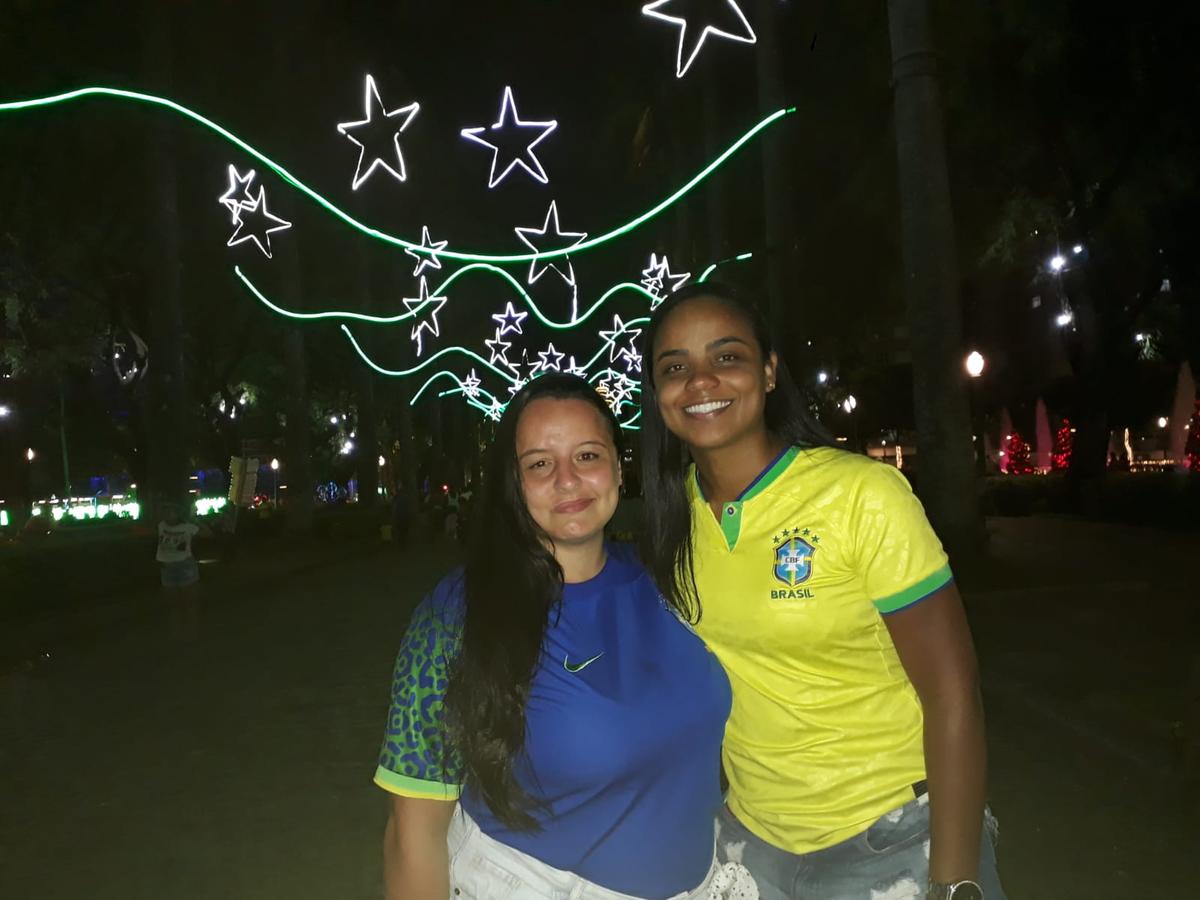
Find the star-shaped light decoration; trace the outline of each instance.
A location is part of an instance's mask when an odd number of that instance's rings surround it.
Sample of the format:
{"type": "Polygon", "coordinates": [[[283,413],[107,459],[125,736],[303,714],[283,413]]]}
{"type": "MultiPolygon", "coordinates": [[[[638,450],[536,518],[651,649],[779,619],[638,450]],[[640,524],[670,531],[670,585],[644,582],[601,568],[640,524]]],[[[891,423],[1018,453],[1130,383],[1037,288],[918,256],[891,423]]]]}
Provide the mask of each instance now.
{"type": "Polygon", "coordinates": [[[508,392],[510,396],[514,396],[528,383],[528,379],[517,378],[508,388],[508,392]]]}
{"type": "Polygon", "coordinates": [[[506,367],[511,368],[511,364],[507,357],[508,350],[512,347],[512,343],[501,340],[503,333],[498,327],[493,339],[485,340],[485,344],[488,348],[491,354],[489,362],[494,365],[498,363],[506,367]]]}
{"type": "Polygon", "coordinates": [[[628,346],[636,349],[636,339],[643,333],[641,328],[630,328],[624,324],[619,315],[613,315],[613,328],[609,330],[602,330],[598,332],[608,345],[610,353],[609,361],[614,362],[624,352],[624,348],[617,345],[617,340],[623,336],[628,336],[628,346]]]}
{"type": "Polygon", "coordinates": [[[564,373],[584,378],[586,377],[586,371],[583,367],[578,365],[574,356],[568,356],[568,362],[562,370],[564,373]]]}
{"type": "MultiPolygon", "coordinates": [[[[587,233],[567,232],[561,231],[556,201],[551,201],[541,230],[534,227],[516,227],[515,231],[522,242],[536,253],[541,253],[576,246],[587,237],[587,233]]],[[[531,261],[527,279],[529,284],[533,284],[540,279],[547,269],[552,269],[557,273],[571,286],[576,285],[573,267],[567,255],[545,262],[535,259],[531,261]]]]}
{"type": "Polygon", "coordinates": [[[413,273],[414,277],[420,277],[426,268],[441,270],[442,266],[436,252],[443,250],[448,244],[447,240],[434,242],[431,238],[428,226],[423,226],[420,246],[428,249],[429,253],[424,253],[411,249],[406,249],[405,253],[413,257],[418,261],[413,273]]]}
{"type": "Polygon", "coordinates": [[[725,16],[722,22],[727,28],[718,27],[707,19],[699,7],[712,8],[713,2],[700,3],[695,0],[656,0],[641,7],[643,15],[670,23],[679,28],[676,69],[676,78],[683,78],[700,52],[706,39],[711,36],[754,45],[757,41],[756,34],[735,0],[725,0],[729,15],[725,16]],[[665,7],[678,11],[679,15],[671,15],[665,7]],[[738,29],[734,31],[725,29],[731,27],[738,29]],[[693,34],[689,41],[689,31],[693,34]],[[690,46],[685,55],[685,48],[690,46]]]}
{"type": "Polygon", "coordinates": [[[634,390],[637,386],[637,382],[618,372],[615,378],[609,384],[609,389],[610,395],[618,408],[622,403],[626,402],[634,390]]]}
{"type": "Polygon", "coordinates": [[[642,356],[636,347],[632,345],[622,349],[619,355],[619,359],[623,362],[628,372],[636,372],[640,373],[642,369],[642,356]]]}
{"type": "Polygon", "coordinates": [[[468,398],[475,399],[479,396],[481,381],[477,375],[473,367],[469,373],[460,383],[463,392],[468,398]]]}
{"type": "Polygon", "coordinates": [[[270,234],[277,231],[285,230],[292,227],[292,223],[270,213],[266,206],[265,187],[260,185],[257,197],[251,205],[240,204],[235,214],[236,230],[226,244],[230,247],[252,240],[268,258],[272,258],[270,234]]]}
{"type": "Polygon", "coordinates": [[[402,298],[404,305],[411,312],[417,311],[421,313],[413,318],[414,323],[410,335],[416,344],[418,357],[423,353],[423,338],[426,331],[435,337],[440,335],[437,314],[449,299],[444,296],[430,296],[426,279],[422,276],[419,281],[419,296],[415,298],[402,298]]]}
{"type": "Polygon", "coordinates": [[[492,421],[499,421],[501,418],[505,409],[505,405],[500,402],[499,400],[494,398],[490,407],[487,409],[486,414],[492,421]]]}
{"type": "Polygon", "coordinates": [[[642,273],[641,285],[656,296],[651,305],[651,309],[655,308],[670,294],[678,290],[689,277],[691,273],[674,273],[670,271],[668,258],[664,255],[660,258],[652,252],[648,266],[642,273]]]}
{"type": "Polygon", "coordinates": [[[549,179],[540,161],[532,150],[557,128],[557,121],[524,121],[519,118],[511,87],[505,86],[498,120],[492,126],[481,126],[461,129],[461,137],[493,150],[488,187],[493,188],[519,166],[540,183],[547,184],[549,179]],[[511,157],[497,175],[502,145],[508,145],[506,155],[511,157]],[[525,139],[534,132],[538,134],[531,141],[525,139]],[[512,147],[521,146],[520,152],[513,152],[512,147]],[[520,129],[520,134],[514,134],[513,129],[520,129]]]}
{"type": "Polygon", "coordinates": [[[561,371],[561,360],[564,358],[565,354],[556,350],[552,342],[547,345],[546,350],[537,352],[538,360],[537,369],[542,372],[554,371],[557,372],[561,371]]]}
{"type": "Polygon", "coordinates": [[[356,121],[337,124],[337,131],[359,147],[359,156],[352,185],[356,191],[378,167],[382,167],[402,183],[407,179],[406,167],[400,146],[399,135],[410,125],[420,108],[418,103],[414,102],[390,111],[386,110],[380,98],[373,76],[367,74],[364,96],[364,119],[356,121]],[[389,162],[394,153],[395,166],[389,162]]]}
{"type": "Polygon", "coordinates": [[[510,300],[506,305],[505,311],[499,314],[492,314],[492,318],[499,323],[497,335],[503,335],[511,332],[519,334],[523,333],[521,323],[529,314],[525,312],[517,313],[510,300]]]}
{"type": "Polygon", "coordinates": [[[244,208],[252,208],[256,199],[252,192],[251,187],[256,175],[255,169],[249,170],[245,176],[240,175],[234,165],[230,164],[227,170],[229,182],[226,192],[219,198],[219,202],[230,211],[232,224],[238,224],[240,210],[244,208]]]}
{"type": "Polygon", "coordinates": [[[527,350],[522,350],[521,358],[519,362],[508,364],[515,374],[517,379],[522,385],[533,379],[539,373],[539,363],[530,360],[527,350]]]}

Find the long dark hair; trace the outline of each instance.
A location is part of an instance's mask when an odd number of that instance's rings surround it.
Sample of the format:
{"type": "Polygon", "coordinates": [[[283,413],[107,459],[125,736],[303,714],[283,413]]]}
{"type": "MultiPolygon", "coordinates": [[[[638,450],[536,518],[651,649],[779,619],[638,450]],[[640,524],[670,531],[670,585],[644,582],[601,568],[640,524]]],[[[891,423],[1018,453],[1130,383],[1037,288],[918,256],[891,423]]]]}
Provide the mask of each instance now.
{"type": "Polygon", "coordinates": [[[549,620],[562,598],[563,571],[546,543],[546,536],[527,510],[516,450],[517,426],[529,404],[540,398],[579,399],[591,404],[610,428],[614,445],[619,446],[619,426],[610,408],[587,381],[571,375],[552,373],[532,380],[509,402],[488,452],[481,493],[464,571],[465,613],[461,645],[450,672],[446,696],[451,742],[465,763],[468,785],[479,793],[497,819],[516,830],[533,831],[539,827],[531,812],[545,808],[516,781],[513,765],[525,747],[529,688],[541,655],[549,620]]]}
{"type": "MultiPolygon", "coordinates": [[[[641,460],[645,518],[640,552],[664,597],[687,621],[698,622],[702,612],[695,581],[693,557],[692,508],[684,478],[689,460],[686,446],[668,430],[658,407],[652,356],[657,329],[674,310],[697,298],[713,298],[740,313],[750,324],[764,361],[776,349],[769,327],[760,312],[731,287],[713,282],[691,284],[670,295],[654,312],[644,334],[644,363],[642,369],[641,460]]],[[[776,389],[766,394],[764,417],[767,429],[791,446],[834,446],[834,439],[809,413],[804,399],[781,354],[776,368],[776,389]]]]}

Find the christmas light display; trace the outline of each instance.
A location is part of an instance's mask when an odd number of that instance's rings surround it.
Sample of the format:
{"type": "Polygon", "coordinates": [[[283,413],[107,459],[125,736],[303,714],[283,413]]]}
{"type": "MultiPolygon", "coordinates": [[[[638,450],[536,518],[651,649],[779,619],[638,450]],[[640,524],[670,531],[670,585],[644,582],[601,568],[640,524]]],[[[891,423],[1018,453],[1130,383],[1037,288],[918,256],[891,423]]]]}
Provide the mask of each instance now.
{"type": "Polygon", "coordinates": [[[670,271],[668,258],[664,255],[660,260],[655,253],[651,253],[649,264],[647,268],[643,270],[641,283],[655,298],[651,304],[651,309],[655,308],[670,294],[677,290],[687,281],[691,273],[674,273],[670,271]]]}
{"type": "MultiPolygon", "coordinates": [[[[33,110],[92,97],[104,97],[159,106],[190,119],[217,134],[275,173],[287,183],[342,221],[369,237],[419,253],[429,252],[419,244],[379,230],[362,223],[302,182],[286,169],[224,127],[183,105],[164,97],[139,92],[107,87],[85,87],[62,93],[33,99],[0,103],[0,113],[33,110]]],[[[753,126],[677,190],[652,207],[624,224],[592,237],[576,246],[556,249],[539,254],[493,254],[447,249],[438,252],[442,258],[465,262],[506,263],[528,263],[540,257],[544,259],[581,253],[614,240],[636,229],[680,200],[716,171],[747,143],[786,116],[796,112],[795,106],[775,111],[753,126]]]]}
{"type": "Polygon", "coordinates": [[[403,298],[403,302],[410,313],[420,316],[419,321],[415,322],[412,328],[410,336],[416,344],[416,352],[419,357],[423,351],[423,335],[426,331],[435,337],[440,335],[437,314],[449,299],[444,296],[430,296],[426,280],[423,275],[419,280],[419,296],[415,298],[403,298]]]}
{"type": "Polygon", "coordinates": [[[610,354],[609,361],[613,362],[628,349],[636,350],[635,342],[642,333],[642,329],[630,329],[628,324],[623,323],[619,315],[613,315],[613,328],[606,330],[602,330],[598,333],[605,341],[610,354]],[[616,340],[623,335],[627,336],[629,342],[628,347],[619,347],[616,340]]]}
{"type": "Polygon", "coordinates": [[[1055,434],[1053,450],[1051,456],[1051,467],[1053,471],[1064,471],[1070,468],[1071,460],[1073,453],[1073,431],[1069,419],[1063,418],[1060,422],[1055,434]]]}
{"type": "Polygon", "coordinates": [[[438,257],[438,252],[444,249],[448,244],[447,240],[435,242],[431,239],[428,226],[422,226],[421,252],[406,248],[405,253],[417,259],[417,264],[413,272],[414,277],[420,277],[426,268],[435,269],[441,269],[442,265],[438,257]]]}
{"type": "Polygon", "coordinates": [[[365,81],[364,98],[364,119],[337,124],[337,130],[360,149],[352,186],[356,191],[380,166],[401,182],[407,181],[407,172],[399,140],[400,134],[407,129],[421,108],[416,101],[388,112],[383,105],[373,76],[368,74],[365,81]],[[389,157],[392,151],[395,155],[394,167],[385,157],[385,152],[389,157]]]}
{"type": "Polygon", "coordinates": [[[714,37],[742,43],[753,44],[757,42],[756,34],[737,3],[732,0],[724,0],[739,27],[738,31],[725,30],[703,19],[693,11],[690,16],[680,8],[698,5],[685,0],[656,0],[641,7],[643,15],[675,25],[679,29],[676,65],[676,78],[684,77],[700,52],[707,38],[714,37]],[[693,34],[690,48],[685,55],[685,48],[689,43],[689,30],[693,34]],[[670,12],[683,13],[674,15],[670,12]]]}
{"type": "Polygon", "coordinates": [[[520,167],[541,184],[548,184],[548,177],[540,161],[534,153],[533,149],[557,129],[557,120],[541,121],[521,120],[518,115],[511,87],[505,86],[499,117],[493,125],[464,128],[460,133],[463,138],[488,148],[493,151],[488,187],[493,188],[506,178],[516,167],[520,167]],[[497,175],[497,170],[501,147],[482,136],[515,128],[538,132],[537,136],[525,144],[522,152],[508,161],[497,175]]]}
{"type": "Polygon", "coordinates": [[[1029,443],[1025,441],[1015,429],[1007,439],[1007,472],[1012,475],[1027,475],[1033,473],[1034,467],[1031,458],[1031,449],[1029,443]]]}
{"type": "Polygon", "coordinates": [[[255,170],[251,169],[245,176],[240,175],[234,165],[229,164],[227,168],[228,186],[224,194],[219,198],[219,202],[230,211],[232,224],[237,224],[239,219],[239,213],[242,208],[253,206],[255,199],[250,187],[256,176],[255,170]]]}
{"type": "Polygon", "coordinates": [[[511,302],[506,303],[505,310],[501,313],[492,315],[491,318],[498,323],[497,335],[502,336],[511,332],[518,334],[522,333],[521,322],[530,315],[524,312],[518,313],[511,302]]]}
{"type": "Polygon", "coordinates": [[[232,247],[247,241],[253,241],[264,255],[272,259],[270,233],[292,228],[291,223],[269,212],[266,203],[265,188],[260,184],[257,197],[252,205],[239,204],[235,209],[234,218],[237,228],[227,242],[227,246],[232,247]]]}
{"type": "Polygon", "coordinates": [[[485,341],[485,344],[491,354],[490,361],[493,365],[497,363],[511,368],[511,364],[506,355],[513,345],[509,342],[502,341],[502,332],[498,327],[493,338],[485,341]]]}
{"type": "MultiPolygon", "coordinates": [[[[542,228],[526,227],[514,228],[518,238],[536,253],[541,253],[547,238],[551,247],[576,246],[588,237],[586,232],[565,232],[561,230],[556,202],[551,200],[542,228]],[[563,240],[574,238],[569,244],[564,245],[563,240]],[[549,232],[553,226],[553,235],[549,232]]],[[[552,269],[562,277],[568,285],[575,286],[575,275],[568,256],[547,261],[539,257],[531,261],[527,279],[529,284],[535,284],[548,269],[552,269]]]]}
{"type": "Polygon", "coordinates": [[[556,350],[552,342],[547,345],[546,350],[537,352],[538,362],[538,369],[540,372],[561,371],[561,362],[565,354],[556,350]]]}

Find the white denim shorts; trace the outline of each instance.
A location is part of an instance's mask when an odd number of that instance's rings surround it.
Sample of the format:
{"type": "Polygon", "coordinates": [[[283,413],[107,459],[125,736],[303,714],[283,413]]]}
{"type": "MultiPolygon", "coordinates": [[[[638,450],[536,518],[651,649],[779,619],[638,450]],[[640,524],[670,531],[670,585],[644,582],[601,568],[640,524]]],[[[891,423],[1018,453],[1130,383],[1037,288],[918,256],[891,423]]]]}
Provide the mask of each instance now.
{"type": "MultiPolygon", "coordinates": [[[[554,868],[483,833],[473,819],[458,806],[448,832],[448,848],[450,856],[450,900],[602,900],[639,900],[633,896],[604,888],[573,873],[554,868]]],[[[714,860],[704,880],[694,889],[674,895],[670,900],[711,900],[715,898],[757,900],[758,894],[747,872],[739,865],[718,865],[715,853],[715,827],[714,823],[714,860]]]]}

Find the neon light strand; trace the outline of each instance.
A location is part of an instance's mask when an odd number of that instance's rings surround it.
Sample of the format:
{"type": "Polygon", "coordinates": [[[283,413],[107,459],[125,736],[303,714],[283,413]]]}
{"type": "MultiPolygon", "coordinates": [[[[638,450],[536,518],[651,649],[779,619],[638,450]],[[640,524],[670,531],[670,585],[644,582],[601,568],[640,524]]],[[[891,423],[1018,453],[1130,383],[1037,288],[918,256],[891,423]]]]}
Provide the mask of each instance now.
{"type": "Polygon", "coordinates": [[[710,35],[741,43],[755,44],[757,40],[756,34],[735,0],[726,0],[728,7],[740,23],[742,32],[733,32],[721,29],[706,22],[684,62],[684,49],[689,28],[696,24],[685,15],[676,16],[670,15],[661,9],[680,0],[656,0],[646,4],[642,8],[643,15],[676,25],[679,29],[676,66],[676,78],[683,78],[699,54],[706,40],[710,35]]]}
{"type": "Polygon", "coordinates": [[[708,279],[717,268],[730,262],[739,262],[751,259],[753,256],[753,252],[745,252],[734,257],[730,257],[710,264],[702,273],[697,280],[697,283],[703,283],[708,279]]]}
{"type": "Polygon", "coordinates": [[[351,187],[356,191],[380,166],[401,182],[407,181],[407,172],[399,140],[400,134],[407,129],[420,109],[419,103],[415,102],[388,112],[383,104],[373,76],[368,74],[365,81],[364,100],[364,119],[337,124],[337,131],[359,147],[359,155],[351,187]],[[396,157],[396,166],[391,165],[376,148],[381,134],[390,136],[390,143],[396,157]],[[368,143],[372,146],[369,163],[364,172],[363,165],[368,156],[368,143]],[[404,117],[398,126],[390,120],[400,116],[404,117]]]}
{"type": "Polygon", "coordinates": [[[498,120],[490,126],[482,126],[462,129],[460,133],[463,138],[493,150],[488,187],[493,189],[518,166],[526,171],[529,175],[542,184],[548,183],[548,177],[540,161],[532,150],[555,131],[558,124],[556,120],[540,121],[524,121],[519,118],[511,87],[505,86],[498,120]],[[501,147],[484,138],[484,133],[501,131],[509,128],[540,130],[540,134],[525,146],[521,154],[514,156],[497,176],[496,171],[501,147]]]}
{"type": "MultiPolygon", "coordinates": [[[[285,181],[348,225],[375,239],[420,253],[431,252],[419,244],[367,226],[336,206],[275,162],[228,130],[187,107],[166,98],[138,92],[106,87],[88,87],[40,98],[0,103],[0,112],[12,112],[38,108],[94,96],[104,96],[156,105],[169,109],[213,131],[274,172],[285,181]]],[[[510,263],[527,263],[539,259],[555,258],[592,249],[630,232],[661,213],[695,188],[746,144],[764,130],[795,111],[794,106],[771,113],[750,129],[676,191],[651,208],[624,224],[572,247],[565,247],[539,254],[489,254],[446,249],[439,252],[439,256],[464,262],[510,263]]]]}
{"type": "MultiPolygon", "coordinates": [[[[474,263],[458,269],[431,292],[440,297],[458,279],[472,272],[485,272],[503,279],[508,282],[524,301],[534,316],[545,326],[557,330],[566,330],[582,324],[613,296],[621,291],[634,291],[653,303],[655,296],[642,287],[630,282],[623,282],[609,288],[584,313],[566,321],[558,321],[548,318],[518,280],[505,270],[487,263],[474,263]]],[[[297,320],[344,319],[379,325],[395,324],[413,318],[420,310],[389,316],[371,315],[349,311],[332,310],[310,313],[297,312],[283,308],[266,297],[238,266],[233,271],[255,298],[277,314],[297,320]]]]}
{"type": "Polygon", "coordinates": [[[403,377],[415,374],[421,371],[443,356],[454,353],[467,356],[489,369],[510,383],[514,380],[511,374],[502,370],[472,351],[458,346],[446,348],[434,354],[426,360],[408,369],[387,369],[376,364],[366,353],[358,343],[348,326],[343,324],[340,329],[345,333],[356,352],[365,363],[380,374],[390,377],[403,377]]]}

